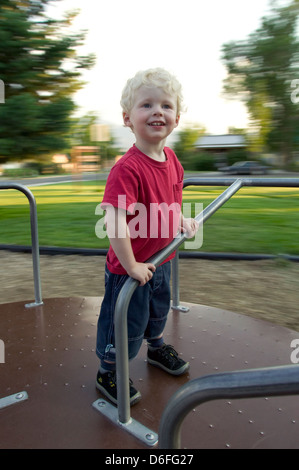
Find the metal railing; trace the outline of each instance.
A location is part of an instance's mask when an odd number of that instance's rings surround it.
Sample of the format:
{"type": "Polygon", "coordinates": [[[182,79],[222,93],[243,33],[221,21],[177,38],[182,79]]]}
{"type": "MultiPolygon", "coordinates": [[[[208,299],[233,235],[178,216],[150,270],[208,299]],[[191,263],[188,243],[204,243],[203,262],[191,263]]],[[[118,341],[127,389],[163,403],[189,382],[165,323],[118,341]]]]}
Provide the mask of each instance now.
{"type": "MultiPolygon", "coordinates": [[[[116,304],[115,311],[115,331],[116,353],[116,367],[118,390],[121,390],[118,400],[119,421],[123,423],[128,422],[130,418],[129,391],[128,348],[127,317],[128,307],[132,296],[139,283],[136,279],[129,278],[125,283],[119,294],[116,304]]],[[[242,186],[242,180],[238,179],[204,210],[202,214],[198,214],[195,219],[203,223],[239,190],[242,186]]],[[[146,261],[152,263],[157,267],[187,239],[187,234],[183,233],[177,236],[168,246],[146,261]]]]}
{"type": "MultiPolygon", "coordinates": [[[[244,186],[261,187],[299,187],[299,178],[240,178],[241,185],[239,189],[244,186]]],[[[177,252],[175,257],[172,261],[172,310],[187,312],[189,308],[180,304],[179,279],[179,253],[177,252]]],[[[237,181],[236,178],[201,178],[195,177],[186,179],[183,186],[185,188],[189,186],[227,186],[232,185],[237,181]]],[[[212,204],[216,203],[216,199],[212,204]]]]}
{"type": "Polygon", "coordinates": [[[299,394],[299,367],[295,365],[228,372],[204,376],[190,381],[181,387],[171,398],[164,411],[160,422],[159,433],[159,448],[166,449],[179,449],[181,446],[181,428],[183,421],[192,410],[197,406],[208,401],[220,399],[237,399],[276,396],[285,396],[299,394]]]}
{"type": "Polygon", "coordinates": [[[24,305],[28,308],[39,306],[43,304],[42,297],[41,289],[40,270],[39,247],[38,230],[38,225],[36,203],[35,199],[31,191],[27,187],[17,183],[0,183],[0,190],[14,189],[19,191],[23,193],[27,198],[29,202],[30,206],[30,220],[31,230],[32,252],[33,265],[34,287],[35,302],[24,305]]]}
{"type": "MultiPolygon", "coordinates": [[[[120,292],[116,303],[115,312],[115,320],[116,371],[118,394],[118,417],[116,420],[114,412],[113,420],[130,432],[130,424],[132,420],[130,416],[129,375],[128,344],[127,317],[129,305],[133,294],[138,285],[138,281],[132,278],[128,278],[120,292]]],[[[199,214],[194,218],[202,225],[235,194],[240,189],[245,186],[266,187],[299,187],[299,178],[211,178],[189,178],[184,181],[184,188],[191,185],[196,186],[230,186],[213,201],[199,214]]],[[[188,234],[182,233],[177,236],[169,245],[146,261],[158,266],[161,263],[186,240],[188,234]]],[[[176,264],[175,269],[176,283],[173,294],[178,302],[179,298],[178,273],[176,264]]],[[[105,413],[108,418],[110,413],[105,410],[105,413]]],[[[176,262],[178,261],[178,257],[176,257],[176,262]]],[[[143,440],[142,436],[139,437],[143,440]]]]}

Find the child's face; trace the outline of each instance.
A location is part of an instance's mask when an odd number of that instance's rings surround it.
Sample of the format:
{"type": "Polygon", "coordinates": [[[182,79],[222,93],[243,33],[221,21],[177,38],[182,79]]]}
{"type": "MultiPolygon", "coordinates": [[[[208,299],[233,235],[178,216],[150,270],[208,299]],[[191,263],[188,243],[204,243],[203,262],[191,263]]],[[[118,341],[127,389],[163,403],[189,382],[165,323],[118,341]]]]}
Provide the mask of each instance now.
{"type": "Polygon", "coordinates": [[[141,141],[151,144],[158,143],[167,138],[177,126],[179,122],[179,117],[177,114],[176,98],[164,92],[162,88],[152,88],[141,86],[135,93],[134,105],[129,113],[123,113],[124,122],[126,126],[130,127],[134,133],[136,138],[136,142],[141,141]]]}

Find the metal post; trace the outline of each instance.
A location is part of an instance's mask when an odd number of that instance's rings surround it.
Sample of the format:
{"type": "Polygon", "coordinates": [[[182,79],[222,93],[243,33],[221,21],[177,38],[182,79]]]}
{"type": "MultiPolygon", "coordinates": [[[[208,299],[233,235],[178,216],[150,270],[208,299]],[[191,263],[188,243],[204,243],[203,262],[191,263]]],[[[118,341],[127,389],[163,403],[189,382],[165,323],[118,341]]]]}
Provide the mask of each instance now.
{"type": "Polygon", "coordinates": [[[184,312],[188,312],[190,310],[187,306],[180,305],[179,279],[179,252],[177,249],[175,256],[172,261],[172,304],[171,308],[176,311],[184,312]]]}
{"type": "MultiPolygon", "coordinates": [[[[198,214],[195,218],[201,226],[209,217],[210,217],[226,202],[241,188],[243,184],[243,180],[239,179],[234,180],[230,187],[228,188],[205,209],[204,209],[202,213],[198,214]]],[[[180,305],[179,280],[179,253],[177,249],[176,255],[172,262],[172,292],[173,302],[172,309],[178,311],[184,312],[188,312],[190,308],[180,305]]],[[[196,184],[196,181],[192,180],[189,184],[187,179],[184,184],[184,188],[190,184],[196,184]]]]}
{"type": "Polygon", "coordinates": [[[38,225],[36,203],[35,199],[31,191],[26,187],[20,184],[16,183],[11,183],[5,184],[0,183],[0,189],[13,189],[21,191],[27,198],[29,202],[30,206],[30,221],[31,229],[32,251],[33,266],[34,286],[35,302],[24,305],[28,308],[39,306],[43,304],[41,291],[40,270],[39,247],[38,229],[38,225]]]}
{"type": "Polygon", "coordinates": [[[115,309],[115,332],[116,354],[116,364],[117,388],[122,391],[118,395],[118,405],[119,421],[122,423],[128,423],[130,419],[130,407],[129,384],[129,372],[128,347],[127,312],[131,298],[139,282],[134,279],[129,278],[125,284],[118,297],[115,309]]]}

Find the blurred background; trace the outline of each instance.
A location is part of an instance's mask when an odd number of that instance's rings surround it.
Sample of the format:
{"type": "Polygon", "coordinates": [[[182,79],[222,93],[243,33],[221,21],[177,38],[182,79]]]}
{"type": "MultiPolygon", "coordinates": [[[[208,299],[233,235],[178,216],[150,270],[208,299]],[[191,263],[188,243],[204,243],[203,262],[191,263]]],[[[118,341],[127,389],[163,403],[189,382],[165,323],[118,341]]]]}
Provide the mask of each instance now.
{"type": "MultiPolygon", "coordinates": [[[[254,162],[255,167],[270,174],[298,175],[299,167],[299,56],[299,0],[209,0],[153,0],[149,3],[138,0],[0,0],[0,182],[27,178],[24,184],[31,186],[37,202],[40,246],[66,250],[107,248],[109,241],[96,238],[95,227],[98,219],[95,210],[103,195],[106,177],[112,165],[135,141],[130,129],[123,127],[119,101],[125,82],[139,70],[158,66],[166,68],[176,75],[183,86],[186,110],[181,116],[180,125],[167,141],[179,157],[187,175],[236,171],[236,163],[245,171],[247,163],[254,162]],[[60,185],[51,184],[59,179],[60,185]]],[[[205,226],[203,251],[210,253],[255,253],[278,256],[278,259],[246,262],[181,260],[181,288],[186,301],[202,303],[264,318],[298,329],[298,263],[289,263],[280,253],[299,256],[298,237],[298,188],[243,188],[241,196],[231,200],[205,226]]],[[[0,211],[1,244],[2,303],[32,298],[32,279],[27,279],[32,269],[29,206],[23,195],[13,191],[2,191],[0,211]],[[9,252],[12,245],[30,250],[22,255],[9,252]]],[[[41,265],[44,297],[78,295],[99,296],[103,287],[104,257],[50,256],[42,250],[41,265]]],[[[212,188],[188,189],[184,192],[186,202],[209,204],[223,190],[212,188]]]]}
{"type": "Polygon", "coordinates": [[[234,0],[212,0],[208,2],[193,0],[183,3],[178,0],[154,0],[149,4],[136,0],[83,1],[75,0],[1,0],[0,9],[0,171],[2,178],[81,171],[108,171],[117,158],[134,142],[134,137],[129,129],[123,127],[119,99],[126,80],[140,69],[159,66],[165,67],[177,76],[183,86],[186,108],[181,118],[181,124],[167,143],[173,147],[186,170],[197,171],[216,171],[240,161],[255,160],[274,169],[296,171],[299,167],[299,53],[298,0],[253,0],[249,2],[234,0]]]}

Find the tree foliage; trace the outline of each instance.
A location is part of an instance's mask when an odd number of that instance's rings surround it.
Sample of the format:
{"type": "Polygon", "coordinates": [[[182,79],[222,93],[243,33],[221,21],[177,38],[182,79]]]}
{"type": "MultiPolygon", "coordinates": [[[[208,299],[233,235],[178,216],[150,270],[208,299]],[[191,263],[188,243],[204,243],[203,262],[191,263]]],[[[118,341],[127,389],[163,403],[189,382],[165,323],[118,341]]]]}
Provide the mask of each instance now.
{"type": "Polygon", "coordinates": [[[299,120],[298,104],[291,100],[292,82],[299,77],[299,42],[297,34],[299,6],[299,0],[294,0],[289,6],[281,8],[273,7],[269,16],[262,18],[261,25],[256,31],[251,34],[247,40],[232,42],[223,45],[223,54],[222,58],[228,71],[228,77],[225,81],[224,88],[227,94],[231,97],[242,98],[246,104],[254,126],[258,131],[258,137],[260,148],[266,147],[272,150],[279,151],[283,156],[286,164],[292,159],[292,153],[297,147],[299,120]]]}
{"type": "Polygon", "coordinates": [[[195,145],[200,136],[204,135],[206,129],[200,125],[191,127],[187,126],[183,128],[177,132],[177,139],[173,146],[173,148],[179,159],[185,169],[194,169],[195,161],[199,157],[195,155],[195,145]]]}
{"type": "Polygon", "coordinates": [[[77,51],[78,46],[83,44],[86,32],[70,33],[69,29],[76,15],[75,11],[67,14],[60,20],[55,20],[47,17],[46,10],[49,0],[1,0],[0,11],[0,77],[5,85],[5,103],[0,105],[0,160],[38,158],[63,149],[66,144],[66,136],[70,128],[71,122],[70,117],[75,108],[72,96],[83,84],[80,78],[82,70],[92,67],[94,60],[94,55],[80,56],[77,51]]]}

